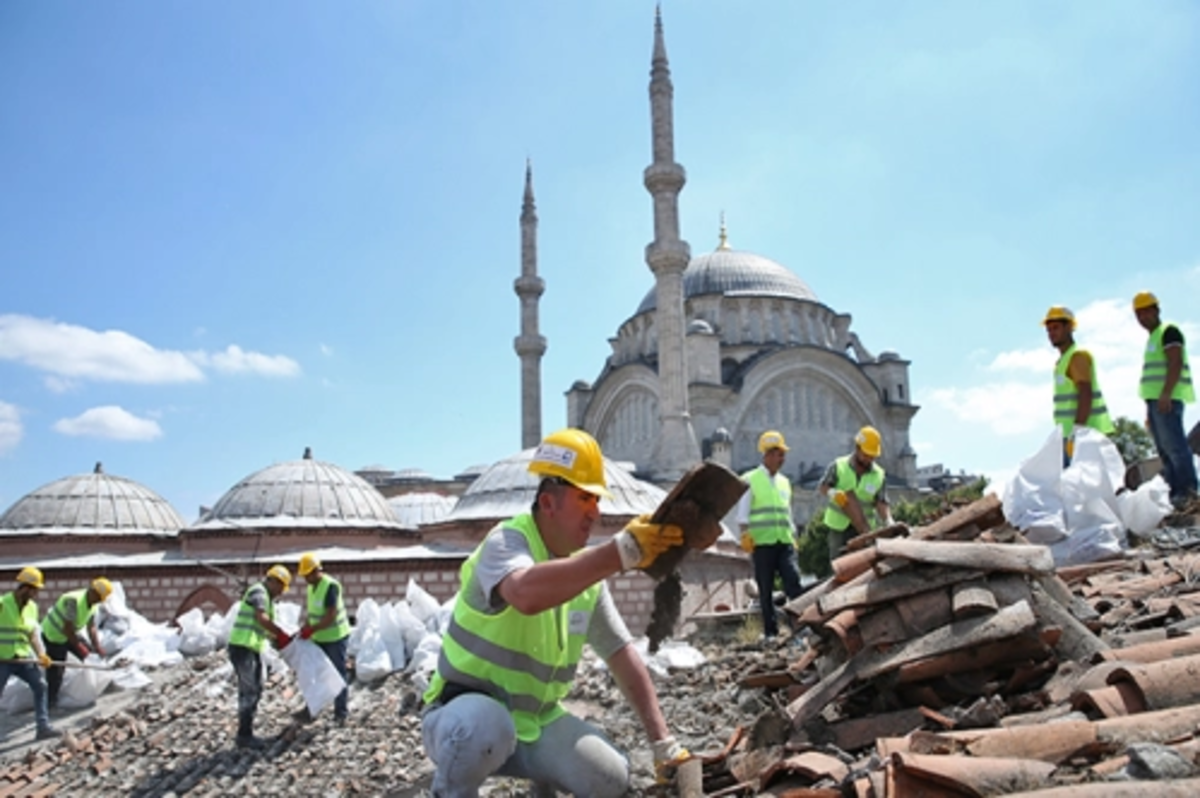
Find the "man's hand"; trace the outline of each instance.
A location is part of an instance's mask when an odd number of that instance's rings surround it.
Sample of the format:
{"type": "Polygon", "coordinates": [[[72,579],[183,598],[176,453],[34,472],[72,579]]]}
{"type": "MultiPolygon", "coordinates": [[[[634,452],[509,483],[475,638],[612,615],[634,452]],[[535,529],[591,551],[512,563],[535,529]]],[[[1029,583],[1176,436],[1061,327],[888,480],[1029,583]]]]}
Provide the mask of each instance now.
{"type": "Polygon", "coordinates": [[[284,649],[292,640],[294,636],[282,631],[275,635],[275,644],[277,649],[284,649]]]}
{"type": "Polygon", "coordinates": [[[89,648],[83,642],[76,642],[74,649],[74,652],[81,661],[85,660],[90,652],[89,648]]]}
{"type": "Polygon", "coordinates": [[[845,508],[848,502],[849,498],[845,490],[837,490],[831,494],[831,499],[834,504],[841,508],[845,508]]]}
{"type": "Polygon", "coordinates": [[[301,639],[306,640],[310,639],[314,631],[311,626],[306,624],[300,629],[299,635],[301,639]]]}
{"type": "Polygon", "coordinates": [[[106,652],[102,646],[97,645],[92,649],[98,656],[102,658],[106,658],[107,656],[106,652]]]}
{"type": "Polygon", "coordinates": [[[672,735],[652,743],[652,747],[655,765],[656,779],[660,785],[669,782],[671,774],[676,767],[691,759],[691,755],[672,735]]]}
{"type": "Polygon", "coordinates": [[[1156,403],[1157,411],[1164,415],[1172,413],[1172,402],[1171,395],[1165,392],[1159,396],[1156,403]]]}
{"type": "Polygon", "coordinates": [[[38,664],[44,669],[51,667],[52,660],[48,654],[42,652],[37,655],[38,664]]]}
{"type": "Polygon", "coordinates": [[[660,554],[673,547],[683,544],[683,530],[675,525],[665,525],[650,523],[648,515],[644,514],[630,521],[623,531],[614,536],[623,570],[648,568],[660,554]]]}
{"type": "Polygon", "coordinates": [[[743,551],[747,553],[753,553],[755,546],[753,538],[749,532],[743,532],[740,539],[740,545],[743,551]]]}

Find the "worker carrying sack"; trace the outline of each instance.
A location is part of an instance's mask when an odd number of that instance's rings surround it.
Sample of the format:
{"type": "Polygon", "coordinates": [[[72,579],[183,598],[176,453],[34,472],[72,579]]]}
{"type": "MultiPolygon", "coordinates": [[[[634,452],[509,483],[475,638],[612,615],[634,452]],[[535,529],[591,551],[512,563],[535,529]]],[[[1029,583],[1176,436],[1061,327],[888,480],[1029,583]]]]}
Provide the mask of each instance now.
{"type": "Polygon", "coordinates": [[[315,717],[337,697],[347,685],[322,649],[316,643],[296,637],[279,652],[283,659],[295,674],[299,688],[304,698],[311,717],[315,717]]]}

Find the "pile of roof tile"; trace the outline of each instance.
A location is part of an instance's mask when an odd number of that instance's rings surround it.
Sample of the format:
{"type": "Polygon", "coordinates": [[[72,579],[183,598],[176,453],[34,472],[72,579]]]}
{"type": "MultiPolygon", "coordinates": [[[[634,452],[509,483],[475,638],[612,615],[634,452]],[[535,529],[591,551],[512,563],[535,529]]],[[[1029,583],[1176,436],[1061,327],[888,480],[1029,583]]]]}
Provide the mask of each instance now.
{"type": "Polygon", "coordinates": [[[1144,795],[1150,778],[1155,795],[1200,795],[1200,738],[1200,633],[1200,555],[1139,550],[1120,561],[1056,570],[1048,548],[1028,544],[1005,520],[998,499],[991,495],[911,533],[901,524],[852,541],[852,550],[834,562],[834,576],[786,605],[800,630],[787,647],[792,653],[784,669],[746,675],[741,686],[766,690],[775,706],[735,732],[723,749],[702,757],[703,781],[691,791],[697,795],[854,795],[864,798],[1015,795],[1072,796],[1144,795]]]}

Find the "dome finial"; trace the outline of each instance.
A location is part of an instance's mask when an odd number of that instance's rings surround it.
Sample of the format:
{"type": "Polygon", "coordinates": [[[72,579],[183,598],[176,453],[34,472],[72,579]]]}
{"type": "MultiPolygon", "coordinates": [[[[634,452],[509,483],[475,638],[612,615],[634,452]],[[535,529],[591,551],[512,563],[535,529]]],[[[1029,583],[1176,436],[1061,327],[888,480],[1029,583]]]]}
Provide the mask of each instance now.
{"type": "Polygon", "coordinates": [[[102,463],[103,462],[97,461],[95,465],[93,473],[96,474],[104,474],[102,463]]]}
{"type": "Polygon", "coordinates": [[[719,243],[717,249],[719,251],[732,249],[729,245],[725,217],[725,213],[722,209],[720,216],[719,243]]]}
{"type": "Polygon", "coordinates": [[[306,446],[304,450],[303,457],[302,459],[309,460],[313,459],[311,447],[306,446]]]}

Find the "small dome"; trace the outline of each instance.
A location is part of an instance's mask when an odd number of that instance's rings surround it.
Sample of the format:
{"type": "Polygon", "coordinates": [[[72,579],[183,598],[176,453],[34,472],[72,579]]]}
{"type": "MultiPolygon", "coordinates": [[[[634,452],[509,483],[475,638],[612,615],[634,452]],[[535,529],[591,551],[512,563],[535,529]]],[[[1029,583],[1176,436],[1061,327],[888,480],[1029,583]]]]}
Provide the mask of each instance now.
{"type": "Polygon", "coordinates": [[[246,477],[226,493],[192,529],[292,527],[296,526],[337,528],[342,527],[403,528],[392,509],[379,491],[361,477],[333,464],[314,460],[307,449],[303,459],[272,465],[246,477]]]}
{"type": "Polygon", "coordinates": [[[483,473],[489,466],[486,464],[477,464],[469,466],[454,476],[455,481],[464,481],[473,480],[483,473]]]}
{"type": "MultiPolygon", "coordinates": [[[[783,265],[764,257],[748,252],[730,249],[719,249],[692,258],[683,275],[683,287],[685,299],[703,295],[718,294],[729,296],[767,296],[816,301],[816,295],[801,279],[783,265]]],[[[654,310],[656,306],[656,289],[651,288],[638,308],[637,314],[654,310]]]]}
{"type": "Polygon", "coordinates": [[[692,319],[687,326],[687,334],[706,334],[710,335],[714,333],[713,327],[707,320],[701,319],[692,319]]]}
{"type": "Polygon", "coordinates": [[[406,526],[417,527],[439,522],[445,518],[455,505],[456,498],[435,493],[419,492],[392,497],[387,500],[400,522],[406,526]]]}
{"type": "MultiPolygon", "coordinates": [[[[494,464],[476,479],[460,498],[445,520],[456,521],[483,519],[503,519],[529,510],[536,494],[539,478],[527,470],[535,449],[530,448],[494,464]]],[[[667,493],[654,485],[637,479],[616,463],[605,458],[604,467],[606,481],[614,499],[601,498],[599,504],[601,516],[633,516],[654,511],[667,493]]]]}
{"type": "Polygon", "coordinates": [[[883,351],[877,358],[879,362],[896,361],[901,360],[899,354],[893,351],[883,351]]]}
{"type": "Polygon", "coordinates": [[[391,478],[396,481],[432,481],[434,478],[427,472],[419,468],[409,468],[396,471],[391,478]]]}
{"type": "Polygon", "coordinates": [[[711,438],[712,442],[717,443],[732,443],[732,436],[728,430],[724,427],[718,427],[714,432],[711,438]]]}
{"type": "Polygon", "coordinates": [[[93,472],[63,478],[34,490],[13,504],[0,518],[0,534],[16,532],[55,535],[176,535],[185,523],[176,510],[158,494],[133,480],[105,473],[98,462],[93,472]]]}

